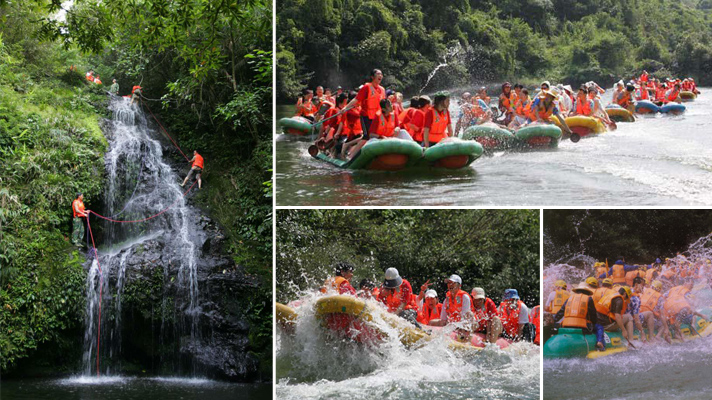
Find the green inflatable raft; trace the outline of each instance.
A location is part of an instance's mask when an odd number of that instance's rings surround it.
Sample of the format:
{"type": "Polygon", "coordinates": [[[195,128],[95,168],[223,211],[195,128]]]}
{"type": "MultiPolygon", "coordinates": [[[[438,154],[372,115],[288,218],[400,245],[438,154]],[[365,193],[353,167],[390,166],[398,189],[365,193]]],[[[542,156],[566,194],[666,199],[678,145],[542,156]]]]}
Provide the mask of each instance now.
{"type": "MultiPolygon", "coordinates": [[[[282,129],[284,133],[293,135],[298,136],[305,136],[310,134],[312,127],[312,122],[305,118],[301,117],[291,117],[287,118],[283,118],[278,121],[279,125],[282,129]]],[[[318,130],[320,125],[321,124],[317,124],[313,127],[318,130]]]]}
{"type": "MultiPolygon", "coordinates": [[[[606,347],[605,351],[600,352],[596,350],[596,339],[595,334],[584,335],[581,329],[567,328],[559,328],[558,333],[549,338],[544,345],[543,352],[545,358],[597,358],[622,352],[628,351],[627,341],[622,336],[621,332],[605,332],[604,339],[606,347]]],[[[686,340],[691,340],[712,335],[712,326],[702,319],[694,316],[693,323],[695,330],[690,329],[690,325],[686,324],[681,324],[681,330],[686,340]]],[[[712,318],[712,308],[700,309],[700,313],[704,315],[708,318],[712,318]]],[[[639,339],[639,333],[636,329],[634,333],[634,339],[639,339]]]]}
{"type": "Polygon", "coordinates": [[[515,135],[519,142],[520,146],[528,148],[557,148],[563,134],[560,128],[554,124],[536,123],[520,128],[515,135]]]}
{"type": "Polygon", "coordinates": [[[465,141],[458,138],[448,138],[425,150],[423,157],[420,163],[424,162],[429,166],[440,168],[453,169],[458,169],[466,167],[482,155],[483,151],[482,145],[475,141],[465,141]]]}
{"type": "Polygon", "coordinates": [[[423,150],[421,146],[414,141],[394,138],[388,139],[370,139],[353,158],[347,161],[333,158],[321,152],[315,156],[321,160],[326,161],[341,168],[352,169],[360,169],[393,171],[400,170],[413,165],[423,157],[423,150]]]}
{"type": "Polygon", "coordinates": [[[501,151],[511,148],[516,141],[515,135],[508,130],[503,128],[496,124],[492,123],[485,123],[485,124],[468,127],[462,134],[461,138],[465,140],[473,140],[480,144],[485,151],[501,151]]]}

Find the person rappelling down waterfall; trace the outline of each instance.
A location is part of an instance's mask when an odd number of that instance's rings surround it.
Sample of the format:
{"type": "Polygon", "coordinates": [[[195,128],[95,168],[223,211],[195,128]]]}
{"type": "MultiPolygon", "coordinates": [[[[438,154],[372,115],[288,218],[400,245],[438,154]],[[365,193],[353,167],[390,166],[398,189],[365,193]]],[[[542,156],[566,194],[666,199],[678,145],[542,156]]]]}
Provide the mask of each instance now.
{"type": "Polygon", "coordinates": [[[142,89],[143,89],[140,85],[136,85],[132,87],[132,92],[131,103],[132,105],[138,103],[142,95],[142,89]]]}
{"type": "Polygon", "coordinates": [[[192,177],[195,172],[196,178],[198,182],[198,188],[201,189],[201,183],[202,185],[201,177],[204,166],[204,161],[202,156],[195,150],[193,151],[194,156],[188,162],[192,163],[191,169],[181,185],[183,188],[188,181],[192,177]]]}
{"type": "Polygon", "coordinates": [[[81,218],[87,218],[88,214],[90,210],[86,210],[83,201],[84,197],[82,193],[78,193],[77,198],[72,202],[73,220],[73,224],[72,243],[77,246],[81,247],[85,232],[84,223],[81,218]]]}

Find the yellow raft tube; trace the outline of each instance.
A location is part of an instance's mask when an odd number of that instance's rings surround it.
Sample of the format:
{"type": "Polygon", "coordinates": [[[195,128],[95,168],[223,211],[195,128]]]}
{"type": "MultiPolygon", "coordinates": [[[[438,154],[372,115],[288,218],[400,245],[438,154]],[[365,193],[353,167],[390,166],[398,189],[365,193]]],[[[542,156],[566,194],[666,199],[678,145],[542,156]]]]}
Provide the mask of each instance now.
{"type": "MultiPolygon", "coordinates": [[[[570,116],[565,118],[564,120],[572,132],[569,139],[574,143],[579,141],[581,138],[605,132],[607,129],[603,123],[599,119],[587,116],[578,115],[576,116],[570,116]]],[[[563,130],[560,121],[555,117],[553,116],[549,119],[563,130]]]]}

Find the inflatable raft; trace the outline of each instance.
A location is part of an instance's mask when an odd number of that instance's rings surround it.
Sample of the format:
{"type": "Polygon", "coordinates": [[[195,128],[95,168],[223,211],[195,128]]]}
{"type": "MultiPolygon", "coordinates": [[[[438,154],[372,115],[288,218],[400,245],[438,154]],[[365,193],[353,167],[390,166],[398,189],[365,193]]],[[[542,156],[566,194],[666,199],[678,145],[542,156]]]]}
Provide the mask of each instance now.
{"type": "Polygon", "coordinates": [[[680,99],[684,102],[690,102],[695,100],[697,96],[694,92],[688,91],[682,91],[679,93],[680,99]]]}
{"type": "Polygon", "coordinates": [[[612,104],[606,107],[606,111],[610,119],[616,122],[634,122],[634,116],[628,110],[621,107],[618,105],[612,104]]]}
{"type": "MultiPolygon", "coordinates": [[[[389,313],[374,303],[368,303],[359,298],[346,295],[332,295],[318,299],[315,306],[315,317],[322,322],[323,326],[338,337],[369,345],[377,345],[381,343],[391,334],[397,334],[400,342],[405,346],[411,348],[418,347],[436,337],[430,334],[438,331],[443,328],[425,327],[429,332],[419,329],[404,319],[389,313]],[[379,327],[374,322],[374,317],[376,313],[389,327],[379,327]]],[[[450,349],[458,351],[480,351],[484,346],[483,337],[479,335],[474,335],[470,338],[460,341],[455,334],[451,334],[452,341],[447,345],[450,349]]],[[[498,341],[497,345],[503,348],[509,347],[510,342],[503,340],[503,342],[498,341]]]]}
{"type": "Polygon", "coordinates": [[[659,111],[662,113],[667,114],[679,115],[685,112],[686,110],[686,106],[682,104],[676,103],[669,103],[660,107],[659,111]]]}
{"type": "Polygon", "coordinates": [[[561,129],[557,126],[553,124],[535,123],[519,129],[515,135],[521,146],[531,148],[557,148],[562,135],[561,129]]]}
{"type": "Polygon", "coordinates": [[[326,161],[341,168],[352,169],[380,170],[389,171],[397,171],[413,165],[422,158],[423,150],[416,142],[409,140],[390,138],[392,139],[371,139],[361,148],[359,152],[348,161],[332,158],[321,152],[315,156],[321,160],[326,161]]]}
{"type": "MultiPolygon", "coordinates": [[[[627,341],[622,336],[621,332],[605,332],[604,339],[606,347],[605,351],[600,352],[596,350],[596,339],[595,334],[584,335],[581,329],[563,328],[559,328],[558,333],[546,341],[543,351],[545,358],[575,358],[579,357],[596,358],[618,353],[628,351],[627,341]]],[[[681,330],[686,340],[691,340],[712,335],[712,325],[710,325],[704,320],[694,316],[693,323],[695,330],[694,332],[689,325],[685,324],[681,325],[681,330]]],[[[708,317],[712,317],[712,309],[708,308],[700,311],[700,313],[708,317]]],[[[639,331],[634,331],[634,339],[639,339],[639,331]]]]}
{"type": "Polygon", "coordinates": [[[636,113],[643,114],[648,114],[660,112],[660,108],[655,104],[650,101],[646,100],[641,100],[636,103],[635,108],[636,113]]]}
{"type": "MultiPolygon", "coordinates": [[[[571,116],[564,119],[564,120],[572,132],[570,136],[571,141],[575,143],[579,141],[582,138],[593,135],[602,133],[606,131],[606,127],[599,119],[588,116],[576,115],[578,116],[571,116]]],[[[561,128],[560,122],[556,117],[551,120],[560,128],[561,128]]]]}
{"type": "Polygon", "coordinates": [[[459,169],[468,166],[483,154],[483,148],[480,143],[473,141],[467,141],[457,138],[447,138],[432,146],[425,150],[421,163],[424,162],[429,166],[438,168],[459,169]]]}
{"type": "Polygon", "coordinates": [[[505,129],[494,123],[485,123],[485,124],[468,127],[461,135],[461,138],[465,140],[473,140],[479,143],[485,151],[500,151],[510,149],[517,139],[509,130],[505,129]]]}
{"type": "MultiPolygon", "coordinates": [[[[297,136],[305,136],[311,133],[312,126],[312,122],[305,118],[296,116],[295,117],[283,118],[279,120],[279,125],[285,133],[297,136]]],[[[315,127],[318,128],[318,125],[315,127]]]]}

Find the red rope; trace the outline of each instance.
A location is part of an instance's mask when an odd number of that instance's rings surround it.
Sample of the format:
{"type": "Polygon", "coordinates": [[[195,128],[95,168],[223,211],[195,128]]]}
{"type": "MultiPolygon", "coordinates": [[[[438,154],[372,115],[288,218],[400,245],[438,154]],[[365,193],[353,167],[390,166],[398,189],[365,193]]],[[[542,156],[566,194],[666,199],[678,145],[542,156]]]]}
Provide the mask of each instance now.
{"type": "Polygon", "coordinates": [[[120,223],[136,223],[148,221],[161,215],[167,211],[171,208],[183,197],[194,187],[197,182],[198,181],[194,181],[192,185],[184,192],[182,196],[177,198],[172,204],[163,210],[156,214],[146,218],[139,220],[118,220],[112,219],[108,217],[103,216],[93,211],[88,211],[95,215],[100,218],[104,219],[108,221],[120,223]]]}
{"type": "Polygon", "coordinates": [[[158,120],[152,112],[149,107],[142,102],[142,105],[144,105],[156,122],[161,128],[174,145],[184,157],[187,161],[191,160],[185,155],[177,144],[168,133],[167,131],[158,120]]]}
{"type": "Polygon", "coordinates": [[[100,375],[100,349],[101,315],[102,296],[103,284],[103,275],[102,270],[100,265],[98,253],[96,248],[91,228],[89,219],[89,215],[87,215],[87,224],[96,258],[99,271],[99,292],[98,315],[98,323],[96,361],[96,369],[97,377],[101,376],[100,375]]]}

